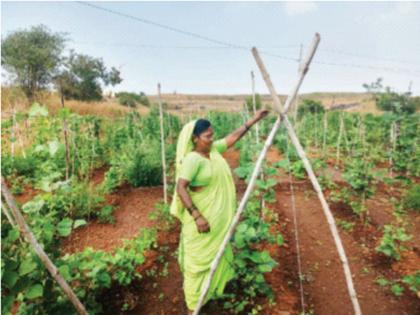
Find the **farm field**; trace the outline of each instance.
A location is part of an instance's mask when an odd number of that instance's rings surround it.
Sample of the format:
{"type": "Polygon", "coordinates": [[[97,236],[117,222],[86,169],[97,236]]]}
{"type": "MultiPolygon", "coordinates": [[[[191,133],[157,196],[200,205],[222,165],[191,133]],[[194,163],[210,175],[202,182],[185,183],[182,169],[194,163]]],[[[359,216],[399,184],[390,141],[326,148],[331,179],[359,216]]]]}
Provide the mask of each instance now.
{"type": "MultiPolygon", "coordinates": [[[[132,109],[114,118],[92,114],[80,115],[67,108],[53,110],[37,103],[2,120],[2,174],[30,229],[65,279],[91,314],[186,314],[186,309],[182,288],[182,276],[176,259],[180,226],[163,201],[162,167],[160,153],[159,111],[153,105],[144,114],[132,109]]],[[[419,202],[420,190],[419,114],[398,116],[388,113],[377,115],[336,110],[321,112],[304,112],[293,121],[299,137],[312,164],[332,210],[348,257],[363,314],[415,314],[420,312],[420,221],[419,202]],[[398,124],[398,137],[393,133],[398,124]]],[[[259,180],[231,243],[234,249],[237,277],[229,283],[223,299],[210,302],[202,309],[202,314],[302,314],[352,314],[341,265],[318,199],[285,130],[281,127],[263,165],[264,178],[259,180]],[[303,269],[298,270],[298,255],[303,269]],[[299,245],[295,246],[297,228],[299,245]]],[[[13,314],[74,314],[74,309],[11,220],[2,215],[2,311],[13,314]]],[[[232,112],[204,111],[175,115],[166,112],[163,116],[169,197],[173,193],[174,161],[177,136],[182,126],[191,118],[204,116],[212,122],[216,139],[220,139],[242,124],[248,115],[240,109],[232,112]]],[[[257,145],[254,129],[224,154],[234,176],[238,201],[243,194],[257,157],[276,117],[272,114],[259,124],[260,138],[257,145]]]]}
{"type": "Polygon", "coordinates": [[[420,41],[413,40],[420,32],[420,2],[224,1],[187,2],[119,1],[2,1],[1,6],[1,219],[1,314],[10,315],[420,315],[420,41]]]}

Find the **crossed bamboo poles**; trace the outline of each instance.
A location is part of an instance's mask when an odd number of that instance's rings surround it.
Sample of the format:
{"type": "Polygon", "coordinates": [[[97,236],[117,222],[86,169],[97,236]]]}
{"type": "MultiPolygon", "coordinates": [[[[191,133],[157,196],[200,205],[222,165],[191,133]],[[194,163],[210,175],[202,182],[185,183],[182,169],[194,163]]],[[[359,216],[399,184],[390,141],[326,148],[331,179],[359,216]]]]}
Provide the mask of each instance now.
{"type": "Polygon", "coordinates": [[[303,163],[312,184],[319,198],[340,258],[343,268],[349,296],[353,305],[354,315],[361,315],[361,311],[356,292],[353,284],[352,277],[347,257],[333,217],[319,183],[314,173],[310,163],[297,137],[293,127],[288,119],[286,115],[297,94],[305,76],[309,70],[309,66],[313,58],[320,41],[320,35],[316,33],[309,49],[306,57],[299,67],[299,74],[297,82],[288,96],[283,108],[268,73],[256,48],[252,48],[252,52],[260,71],[274,102],[274,108],[279,115],[271,131],[257,160],[250,180],[231,224],[219,249],[211,265],[210,273],[206,280],[197,305],[193,315],[198,315],[208,292],[212,279],[224,253],[226,247],[233,236],[237,225],[254,188],[258,176],[261,169],[262,163],[266,156],[267,152],[273,141],[274,137],[282,122],[284,123],[292,143],[295,147],[298,154],[303,163]]]}

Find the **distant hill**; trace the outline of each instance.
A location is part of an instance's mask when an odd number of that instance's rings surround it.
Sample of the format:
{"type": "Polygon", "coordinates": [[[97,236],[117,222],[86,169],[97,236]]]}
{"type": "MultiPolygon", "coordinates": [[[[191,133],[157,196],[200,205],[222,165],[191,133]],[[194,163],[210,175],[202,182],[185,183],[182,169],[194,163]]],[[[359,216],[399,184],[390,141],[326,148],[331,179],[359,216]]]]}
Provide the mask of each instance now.
{"type": "MultiPolygon", "coordinates": [[[[242,109],[245,99],[248,95],[210,95],[188,94],[162,94],[162,101],[168,103],[170,111],[192,112],[212,110],[233,111],[238,111],[242,109]]],[[[371,97],[366,93],[343,93],[339,92],[333,93],[316,92],[317,93],[300,94],[297,100],[301,100],[307,98],[321,101],[323,105],[326,109],[336,108],[348,111],[353,111],[369,113],[381,113],[377,109],[371,97]]],[[[261,95],[262,103],[271,106],[272,102],[270,95],[261,95]]],[[[152,103],[157,102],[157,95],[148,96],[152,103]]],[[[282,102],[285,103],[286,95],[280,95],[282,102]]]]}
{"type": "MultiPolygon", "coordinates": [[[[242,95],[178,94],[162,94],[162,101],[168,104],[167,110],[172,113],[180,115],[196,112],[205,112],[210,110],[225,111],[241,111],[246,98],[251,95],[241,94],[242,95]]],[[[299,95],[298,100],[308,98],[321,101],[326,110],[334,108],[340,110],[370,113],[381,113],[376,108],[374,102],[368,94],[364,93],[344,93],[338,92],[330,93],[318,92],[299,95]]],[[[115,117],[120,116],[132,110],[119,104],[116,98],[107,97],[102,101],[97,102],[65,101],[65,106],[69,108],[73,111],[80,114],[90,114],[111,117],[115,117]]],[[[8,117],[10,113],[11,103],[15,104],[17,111],[27,110],[29,107],[28,101],[22,97],[16,97],[14,92],[9,88],[2,87],[2,114],[4,118],[8,117]]],[[[40,102],[47,106],[52,114],[57,112],[61,106],[60,99],[57,93],[53,92],[45,92],[40,98],[40,102]]],[[[270,95],[261,95],[262,103],[271,107],[272,103],[270,95]]],[[[145,106],[140,105],[135,109],[142,114],[145,114],[151,109],[145,106]]],[[[157,103],[157,95],[148,95],[151,104],[157,103]]],[[[284,104],[286,95],[279,95],[284,104]]]]}

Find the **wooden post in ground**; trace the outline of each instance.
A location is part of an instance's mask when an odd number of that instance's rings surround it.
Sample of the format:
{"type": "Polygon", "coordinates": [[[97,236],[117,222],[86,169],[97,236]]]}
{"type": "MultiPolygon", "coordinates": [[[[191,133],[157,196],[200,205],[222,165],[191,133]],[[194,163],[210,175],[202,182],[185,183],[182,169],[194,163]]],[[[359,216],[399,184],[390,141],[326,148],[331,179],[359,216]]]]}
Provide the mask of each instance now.
{"type": "Polygon", "coordinates": [[[325,159],[326,153],[326,148],[328,125],[328,112],[326,112],[324,113],[323,136],[323,144],[322,146],[323,156],[325,159]]]}
{"type": "Polygon", "coordinates": [[[335,220],[323,193],[320,185],[314,173],[311,165],[302,146],[301,145],[293,127],[284,113],[280,104],[280,100],[276,92],[258,54],[255,49],[253,52],[262,73],[264,79],[273,99],[275,105],[275,108],[278,112],[283,120],[291,140],[299,156],[303,163],[309,178],[316,192],[321,203],[324,214],[326,218],[341,261],[350,299],[353,305],[354,315],[361,315],[361,310],[355,290],[347,257],[336,225],[335,220]]]}
{"type": "Polygon", "coordinates": [[[339,133],[337,141],[336,158],[336,167],[338,167],[338,165],[340,157],[340,149],[341,139],[343,131],[343,121],[341,113],[340,115],[340,122],[339,133]]]}
{"type": "Polygon", "coordinates": [[[1,177],[1,188],[2,194],[9,208],[12,212],[20,231],[25,237],[32,247],[35,252],[52,276],[57,282],[76,309],[79,314],[84,315],[88,315],[88,313],[83,305],[77,297],[71,288],[61,275],[56,267],[45,252],[42,247],[38,242],[28,226],[25,221],[23,216],[17,206],[14,199],[7,186],[3,177],[1,177]]]}
{"type": "Polygon", "coordinates": [[[167,204],[168,203],[167,198],[167,189],[166,168],[165,147],[164,131],[163,122],[163,112],[161,96],[161,86],[159,82],[158,84],[158,98],[160,117],[160,123],[161,143],[161,153],[162,165],[163,175],[162,173],[163,180],[164,200],[165,204],[167,204]]]}
{"type": "Polygon", "coordinates": [[[15,107],[16,107],[15,103],[13,103],[12,112],[12,119],[11,136],[11,155],[13,160],[15,153],[16,131],[15,133],[16,115],[16,111],[15,107]]]}
{"type": "MultiPolygon", "coordinates": [[[[298,80],[288,97],[286,101],[284,110],[282,111],[283,115],[279,115],[269,135],[266,140],[263,148],[256,163],[246,190],[242,198],[235,215],[222,243],[211,265],[210,273],[205,283],[195,310],[194,310],[193,315],[198,315],[208,291],[216,269],[224,253],[226,247],[228,243],[233,236],[236,227],[239,222],[242,213],[253,190],[264,159],[265,159],[267,152],[273,141],[275,135],[279,128],[297,93],[309,68],[309,66],[318,45],[320,39],[317,33],[312,44],[307,57],[299,74],[298,80]]],[[[263,67],[262,63],[255,48],[251,49],[257,61],[257,63],[263,67]]],[[[276,109],[280,109],[281,107],[277,97],[275,105],[276,109]]],[[[268,73],[263,71],[263,78],[268,78],[268,73]]],[[[275,93],[274,87],[272,85],[268,88],[275,93]]]]}
{"type": "Polygon", "coordinates": [[[391,147],[389,159],[390,169],[390,175],[392,178],[393,174],[393,155],[395,151],[396,147],[395,127],[395,122],[391,123],[390,134],[390,139],[391,147]]]}
{"type": "MultiPolygon", "coordinates": [[[[255,72],[251,71],[252,89],[252,98],[253,108],[254,116],[256,113],[256,101],[255,86],[255,82],[254,73],[255,72]]],[[[256,143],[259,144],[259,126],[258,121],[255,125],[256,129],[256,143]]]]}
{"type": "MultiPolygon", "coordinates": [[[[65,117],[63,119],[63,129],[65,145],[65,156],[66,166],[65,177],[67,181],[69,179],[70,159],[70,153],[68,139],[68,130],[67,121],[65,117]]],[[[62,106],[63,110],[65,107],[64,102],[64,98],[62,86],[60,84],[61,107],[62,106]]]]}
{"type": "MultiPolygon", "coordinates": [[[[255,78],[253,70],[252,72],[251,70],[252,89],[252,98],[253,110],[254,116],[256,113],[256,104],[255,85],[255,78]]],[[[256,144],[259,145],[259,130],[258,121],[255,125],[256,129],[255,128],[256,132],[255,136],[256,138],[256,144]]],[[[264,196],[262,196],[261,205],[261,209],[265,208],[265,203],[264,196]]],[[[260,177],[261,180],[264,181],[264,170],[263,168],[260,177]]],[[[264,220],[263,212],[261,212],[261,218],[263,218],[264,220]]]]}

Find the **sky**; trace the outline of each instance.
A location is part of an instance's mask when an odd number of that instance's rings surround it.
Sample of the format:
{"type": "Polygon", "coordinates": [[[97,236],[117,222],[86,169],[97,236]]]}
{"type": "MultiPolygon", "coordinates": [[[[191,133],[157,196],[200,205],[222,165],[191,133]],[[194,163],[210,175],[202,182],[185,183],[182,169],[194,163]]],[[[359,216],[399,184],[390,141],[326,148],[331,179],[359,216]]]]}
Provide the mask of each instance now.
{"type": "Polygon", "coordinates": [[[420,2],[151,2],[86,2],[91,4],[122,13],[131,17],[118,15],[77,2],[1,2],[1,33],[3,38],[14,31],[41,24],[46,25],[52,32],[67,32],[66,54],[71,48],[77,52],[102,58],[108,67],[114,66],[121,71],[123,83],[105,90],[143,92],[156,95],[157,83],[161,83],[163,93],[215,94],[251,94],[251,71],[255,72],[256,93],[268,93],[250,50],[253,45],[265,52],[261,56],[278,93],[289,93],[297,81],[300,50],[302,44],[304,55],[316,32],[321,34],[321,42],[312,64],[301,88],[300,93],[317,92],[361,92],[363,83],[371,83],[381,76],[385,84],[400,92],[406,92],[410,85],[413,95],[420,95],[420,2]],[[149,21],[170,27],[166,28],[141,22],[137,19],[149,21]],[[240,49],[227,46],[223,43],[244,47],[240,49]],[[221,43],[205,41],[202,37],[209,38],[221,43]],[[173,29],[181,30],[189,34],[172,31],[173,29]],[[201,37],[192,36],[191,32],[201,37]]]}

